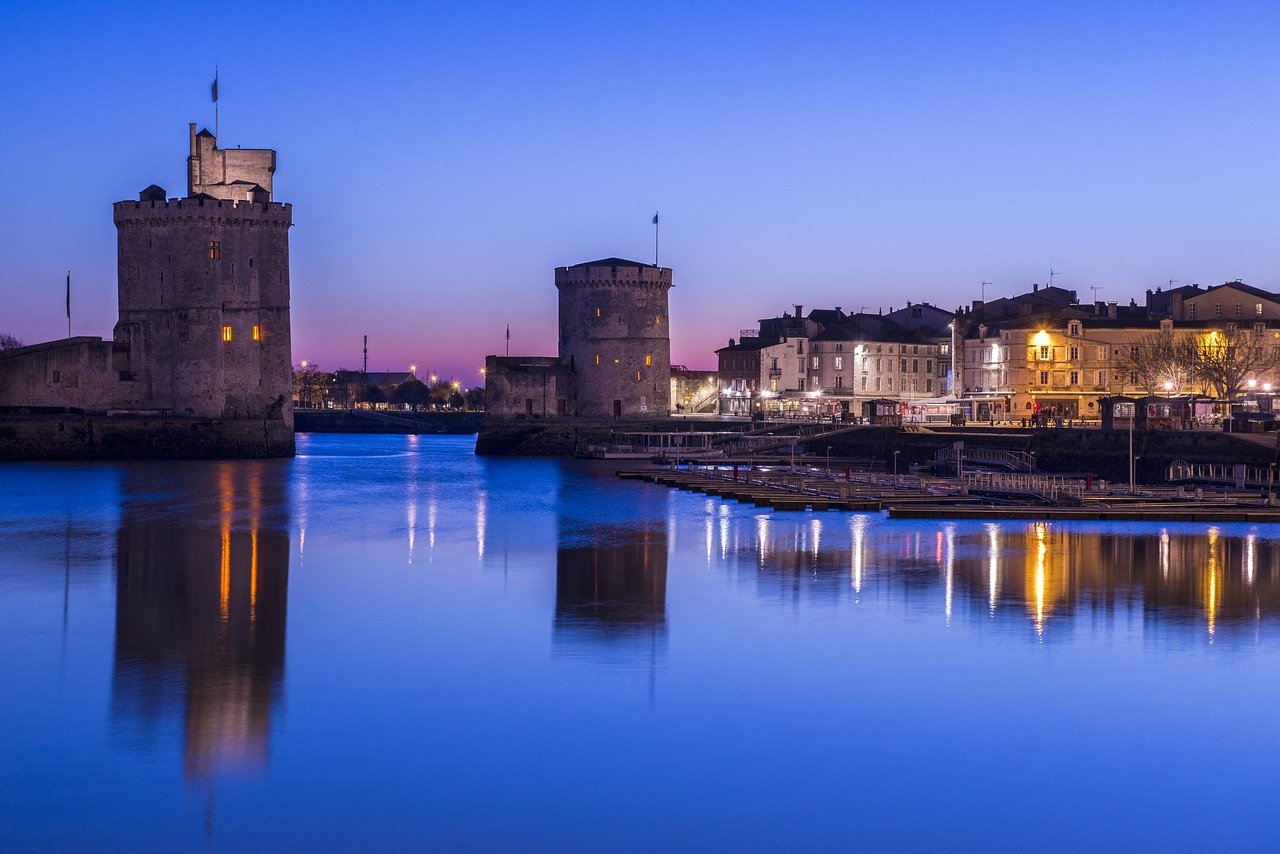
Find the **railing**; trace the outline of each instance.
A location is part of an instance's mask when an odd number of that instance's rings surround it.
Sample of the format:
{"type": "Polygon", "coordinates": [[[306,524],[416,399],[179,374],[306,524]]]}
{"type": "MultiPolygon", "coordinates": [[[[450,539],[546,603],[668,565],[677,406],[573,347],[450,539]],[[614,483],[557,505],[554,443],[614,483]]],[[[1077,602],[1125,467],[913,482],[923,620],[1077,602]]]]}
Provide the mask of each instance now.
{"type": "Polygon", "coordinates": [[[1054,501],[1063,496],[1081,497],[1085,490],[1085,482],[1076,479],[1050,475],[1018,474],[1009,474],[985,472],[964,472],[962,480],[968,489],[1016,493],[1031,493],[1054,501]]]}
{"type": "MultiPolygon", "coordinates": [[[[983,463],[1007,466],[1016,470],[1031,472],[1034,468],[1034,456],[1029,452],[974,448],[964,448],[962,454],[962,461],[967,462],[983,463]]],[[[956,457],[956,452],[954,448],[943,448],[936,452],[934,458],[935,462],[954,464],[956,457]]]]}
{"type": "Polygon", "coordinates": [[[1194,464],[1179,460],[1170,465],[1166,472],[1166,477],[1169,482],[1192,481],[1236,486],[1237,488],[1271,486],[1274,482],[1274,469],[1266,466],[1250,466],[1242,464],[1222,464],[1208,463],[1194,464]]]}

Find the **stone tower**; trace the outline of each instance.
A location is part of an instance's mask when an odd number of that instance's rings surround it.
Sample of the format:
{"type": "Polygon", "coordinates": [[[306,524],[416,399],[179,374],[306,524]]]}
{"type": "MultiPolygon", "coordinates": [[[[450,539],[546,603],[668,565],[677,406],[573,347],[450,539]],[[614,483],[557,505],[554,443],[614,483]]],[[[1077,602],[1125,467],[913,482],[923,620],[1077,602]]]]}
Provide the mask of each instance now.
{"type": "Polygon", "coordinates": [[[220,150],[212,134],[189,125],[188,196],[167,200],[165,190],[152,184],[137,199],[114,204],[114,221],[118,230],[119,320],[114,330],[115,369],[134,386],[130,397],[146,408],[205,418],[281,421],[288,426],[288,452],[292,454],[289,234],[292,206],[271,200],[276,154],[273,150],[220,150]]]}
{"type": "Polygon", "coordinates": [[[670,356],[668,292],[672,285],[672,270],[614,257],[555,269],[555,281],[559,296],[559,357],[574,374],[574,399],[568,403],[572,414],[600,417],[667,416],[670,392],[670,356]]]}

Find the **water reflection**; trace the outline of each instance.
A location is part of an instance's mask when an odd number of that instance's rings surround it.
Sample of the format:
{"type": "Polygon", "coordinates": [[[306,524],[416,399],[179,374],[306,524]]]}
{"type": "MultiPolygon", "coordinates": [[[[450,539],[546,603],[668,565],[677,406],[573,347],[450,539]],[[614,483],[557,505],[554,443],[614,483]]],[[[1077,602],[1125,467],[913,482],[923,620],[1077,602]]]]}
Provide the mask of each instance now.
{"type": "Polygon", "coordinates": [[[619,527],[590,530],[582,537],[560,542],[556,555],[556,593],[555,634],[560,640],[622,641],[665,637],[668,540],[666,531],[619,527]]]}
{"type": "Polygon", "coordinates": [[[1220,527],[1133,531],[1116,528],[1039,524],[1015,525],[948,523],[933,531],[887,525],[862,514],[849,518],[847,544],[832,542],[830,522],[763,515],[737,521],[743,532],[722,538],[734,542],[734,562],[755,564],[755,582],[764,593],[839,597],[850,591],[856,598],[871,584],[882,594],[896,594],[925,607],[937,607],[948,621],[959,608],[991,618],[1022,621],[1041,639],[1056,620],[1065,626],[1074,613],[1135,609],[1152,625],[1193,628],[1212,640],[1220,633],[1280,617],[1280,542],[1260,537],[1256,530],[1243,527],[1228,535],[1220,527]]]}
{"type": "Polygon", "coordinates": [[[164,732],[181,720],[184,770],[188,777],[266,766],[273,709],[280,699],[284,668],[289,545],[284,516],[284,473],[277,463],[215,463],[212,492],[208,485],[209,465],[177,467],[167,474],[153,468],[131,470],[124,486],[123,512],[117,536],[115,649],[112,691],[113,717],[124,725],[139,725],[144,733],[164,732]]]}

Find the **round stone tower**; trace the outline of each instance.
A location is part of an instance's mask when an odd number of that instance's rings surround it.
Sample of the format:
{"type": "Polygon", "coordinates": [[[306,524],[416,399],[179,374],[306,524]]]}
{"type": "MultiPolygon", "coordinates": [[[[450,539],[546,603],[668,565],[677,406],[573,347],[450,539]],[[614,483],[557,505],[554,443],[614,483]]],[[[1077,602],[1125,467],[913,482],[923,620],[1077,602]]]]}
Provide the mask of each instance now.
{"type": "Polygon", "coordinates": [[[669,410],[670,384],[670,357],[668,292],[672,285],[672,269],[615,258],[610,258],[555,269],[555,281],[559,294],[559,356],[574,376],[574,393],[568,409],[575,415],[600,417],[653,416],[665,417],[669,410]]]}

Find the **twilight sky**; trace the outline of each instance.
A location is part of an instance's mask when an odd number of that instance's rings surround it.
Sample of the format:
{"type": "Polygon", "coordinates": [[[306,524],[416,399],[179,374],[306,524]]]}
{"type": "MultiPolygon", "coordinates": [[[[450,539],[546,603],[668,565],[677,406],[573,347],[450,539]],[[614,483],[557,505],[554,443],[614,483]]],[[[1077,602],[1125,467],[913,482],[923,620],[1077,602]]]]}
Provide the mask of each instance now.
{"type": "Polygon", "coordinates": [[[988,297],[1017,293],[1058,270],[1057,284],[1122,302],[1170,279],[1208,284],[1235,279],[1279,290],[1280,3],[666,3],[467,3],[42,4],[0,0],[0,193],[0,327],[31,343],[64,336],[63,276],[72,269],[76,292],[74,333],[110,336],[115,317],[115,237],[110,205],[153,182],[182,195],[187,121],[213,126],[208,84],[220,66],[222,145],[277,148],[276,199],[293,203],[292,266],[294,356],[331,368],[359,366],[361,334],[370,335],[370,369],[425,369],[475,383],[486,353],[501,352],[508,321],[513,353],[555,354],[554,267],[613,255],[653,261],[652,212],[662,212],[662,264],[676,271],[671,295],[673,362],[714,368],[713,350],[745,328],[796,303],[870,310],[923,300],[950,307],[975,299],[985,279],[988,297]]]}

